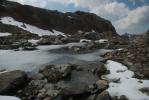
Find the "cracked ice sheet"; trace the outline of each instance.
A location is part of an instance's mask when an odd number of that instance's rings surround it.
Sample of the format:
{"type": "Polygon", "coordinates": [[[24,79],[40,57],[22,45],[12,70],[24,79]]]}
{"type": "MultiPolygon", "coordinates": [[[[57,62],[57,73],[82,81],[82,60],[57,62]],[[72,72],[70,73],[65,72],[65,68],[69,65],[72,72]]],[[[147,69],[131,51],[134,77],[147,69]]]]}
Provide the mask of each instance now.
{"type": "Polygon", "coordinates": [[[103,79],[112,80],[115,78],[116,79],[120,79],[120,82],[116,83],[112,82],[109,84],[109,88],[107,90],[110,94],[113,98],[113,96],[117,96],[119,97],[123,95],[124,95],[130,100],[149,100],[149,96],[148,96],[140,91],[138,90],[145,87],[149,87],[149,80],[138,80],[140,79],[133,78],[134,73],[132,71],[128,70],[129,69],[125,66],[119,63],[114,61],[108,60],[106,66],[106,67],[110,72],[110,74],[102,76],[105,78],[103,79]]]}

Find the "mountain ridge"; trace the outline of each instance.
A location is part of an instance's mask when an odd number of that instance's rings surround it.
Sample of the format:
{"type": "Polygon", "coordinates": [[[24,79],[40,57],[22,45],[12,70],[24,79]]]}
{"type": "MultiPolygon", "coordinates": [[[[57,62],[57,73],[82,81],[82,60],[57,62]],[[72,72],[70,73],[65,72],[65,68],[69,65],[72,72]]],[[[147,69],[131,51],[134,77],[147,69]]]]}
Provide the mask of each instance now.
{"type": "Polygon", "coordinates": [[[113,35],[117,35],[114,27],[111,22],[100,17],[95,14],[78,11],[74,12],[75,13],[70,12],[64,13],[57,11],[55,11],[34,7],[27,5],[22,5],[18,3],[5,0],[1,0],[0,3],[0,17],[4,17],[6,16],[13,17],[15,20],[36,26],[43,29],[52,31],[54,29],[63,32],[67,34],[74,34],[78,32],[80,30],[86,32],[94,30],[95,31],[99,33],[110,31],[112,34],[113,35]]]}

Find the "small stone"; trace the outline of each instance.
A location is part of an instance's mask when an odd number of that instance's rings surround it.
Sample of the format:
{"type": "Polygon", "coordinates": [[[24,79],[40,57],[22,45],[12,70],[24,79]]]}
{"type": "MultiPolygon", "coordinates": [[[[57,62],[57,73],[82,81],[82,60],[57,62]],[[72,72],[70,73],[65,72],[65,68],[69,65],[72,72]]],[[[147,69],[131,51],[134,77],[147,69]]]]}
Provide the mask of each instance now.
{"type": "Polygon", "coordinates": [[[41,98],[45,97],[45,93],[38,93],[37,97],[41,98]]]}
{"type": "Polygon", "coordinates": [[[54,90],[50,89],[46,92],[46,96],[47,95],[53,98],[54,97],[55,97],[61,92],[58,90],[54,90]]]}
{"type": "Polygon", "coordinates": [[[104,90],[108,88],[108,82],[104,80],[98,80],[96,83],[97,86],[99,90],[104,90]]]}
{"type": "Polygon", "coordinates": [[[38,91],[41,93],[45,93],[46,91],[45,87],[44,89],[43,87],[42,89],[38,91]]]}
{"type": "Polygon", "coordinates": [[[51,97],[47,97],[42,100],[52,100],[51,97]]]}

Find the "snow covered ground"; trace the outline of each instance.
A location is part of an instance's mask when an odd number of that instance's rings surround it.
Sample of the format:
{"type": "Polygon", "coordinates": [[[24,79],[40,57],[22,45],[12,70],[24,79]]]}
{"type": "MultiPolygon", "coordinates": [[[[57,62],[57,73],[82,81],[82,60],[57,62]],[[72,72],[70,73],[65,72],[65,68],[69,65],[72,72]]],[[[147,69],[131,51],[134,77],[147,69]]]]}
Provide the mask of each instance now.
{"type": "Polygon", "coordinates": [[[110,80],[111,82],[107,90],[110,94],[112,96],[116,96],[120,97],[120,96],[124,95],[130,100],[149,100],[149,96],[148,96],[140,91],[139,89],[147,87],[149,88],[149,80],[141,80],[134,78],[133,79],[134,73],[132,71],[128,70],[129,69],[125,66],[119,63],[114,61],[108,60],[106,66],[106,67],[110,72],[110,74],[102,76],[103,79],[110,80]],[[115,80],[119,80],[119,82],[112,82],[113,81],[115,80]]]}
{"type": "Polygon", "coordinates": [[[9,96],[8,96],[0,96],[0,100],[22,100],[18,98],[17,97],[9,96]]]}
{"type": "Polygon", "coordinates": [[[25,23],[20,22],[15,20],[11,17],[2,17],[1,19],[0,17],[0,22],[3,22],[1,23],[6,24],[16,26],[24,30],[28,31],[32,33],[37,34],[40,36],[47,35],[61,35],[59,34],[64,35],[66,35],[64,33],[54,30],[52,31],[54,32],[52,32],[48,30],[44,30],[39,28],[35,26],[30,25],[25,23]]]}
{"type": "Polygon", "coordinates": [[[8,32],[4,33],[0,32],[0,37],[7,36],[11,35],[11,33],[6,33],[8,32]]]}

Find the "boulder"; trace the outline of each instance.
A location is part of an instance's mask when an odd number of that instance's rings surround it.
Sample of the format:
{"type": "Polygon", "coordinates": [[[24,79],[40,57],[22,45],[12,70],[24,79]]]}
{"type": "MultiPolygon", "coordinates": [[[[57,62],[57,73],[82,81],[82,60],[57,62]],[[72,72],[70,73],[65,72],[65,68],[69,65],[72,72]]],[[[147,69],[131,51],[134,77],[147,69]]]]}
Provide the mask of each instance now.
{"type": "Polygon", "coordinates": [[[84,35],[85,38],[91,40],[99,40],[100,38],[99,34],[95,32],[86,32],[84,35]]]}
{"type": "Polygon", "coordinates": [[[24,86],[28,81],[28,79],[26,73],[22,71],[16,70],[17,71],[13,71],[0,74],[0,94],[10,94],[15,92],[19,89],[23,87],[21,86],[24,86]]]}
{"type": "Polygon", "coordinates": [[[51,45],[52,43],[51,39],[48,37],[43,37],[39,40],[38,44],[43,45],[51,45]]]}

